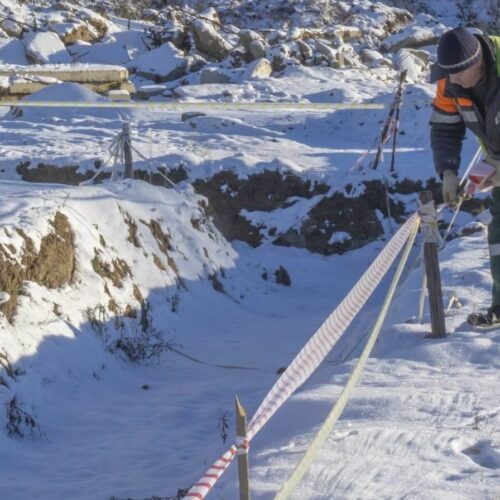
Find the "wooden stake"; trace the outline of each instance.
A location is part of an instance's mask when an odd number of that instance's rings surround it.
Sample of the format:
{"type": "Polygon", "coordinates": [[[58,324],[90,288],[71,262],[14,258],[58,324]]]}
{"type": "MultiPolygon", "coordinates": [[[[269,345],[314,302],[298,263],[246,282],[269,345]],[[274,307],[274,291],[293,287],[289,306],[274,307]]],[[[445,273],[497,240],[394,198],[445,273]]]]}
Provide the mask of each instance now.
{"type": "MultiPolygon", "coordinates": [[[[430,337],[435,338],[441,338],[446,336],[446,331],[441,282],[438,253],[438,243],[431,241],[424,241],[424,257],[428,291],[431,322],[431,329],[432,333],[430,337]]],[[[424,191],[419,193],[419,200],[421,204],[426,204],[433,201],[433,196],[431,191],[424,191]]]]}
{"type": "MultiPolygon", "coordinates": [[[[240,493],[240,500],[250,500],[249,473],[249,466],[248,453],[243,454],[238,454],[239,489],[240,493]]],[[[246,410],[240,405],[237,395],[235,399],[236,419],[236,431],[238,439],[242,438],[247,439],[247,425],[246,410]]]]}
{"type": "Polygon", "coordinates": [[[122,126],[123,142],[124,151],[125,171],[125,178],[133,178],[133,168],[132,151],[130,131],[130,125],[128,122],[124,122],[122,126]]]}

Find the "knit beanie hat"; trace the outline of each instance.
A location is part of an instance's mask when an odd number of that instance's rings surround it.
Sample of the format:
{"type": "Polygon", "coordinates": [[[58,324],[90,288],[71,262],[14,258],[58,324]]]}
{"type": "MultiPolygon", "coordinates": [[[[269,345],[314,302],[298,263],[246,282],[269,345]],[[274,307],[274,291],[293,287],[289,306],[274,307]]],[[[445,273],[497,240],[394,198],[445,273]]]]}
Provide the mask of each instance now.
{"type": "Polygon", "coordinates": [[[444,75],[454,74],[462,71],[470,67],[476,63],[481,59],[481,45],[478,39],[471,32],[464,28],[460,27],[446,32],[441,36],[438,47],[437,54],[437,63],[439,67],[444,75]]]}

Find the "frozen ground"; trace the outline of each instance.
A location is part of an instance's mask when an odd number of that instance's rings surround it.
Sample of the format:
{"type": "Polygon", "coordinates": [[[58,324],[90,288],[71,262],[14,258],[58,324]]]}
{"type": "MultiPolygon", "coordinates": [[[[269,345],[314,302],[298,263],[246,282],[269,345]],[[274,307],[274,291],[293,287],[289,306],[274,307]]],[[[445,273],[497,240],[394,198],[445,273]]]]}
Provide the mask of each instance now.
{"type": "MultiPolygon", "coordinates": [[[[284,368],[350,289],[383,247],[383,239],[347,254],[328,257],[266,243],[255,250],[242,243],[229,244],[204,216],[187,181],[171,191],[137,181],[74,187],[20,182],[15,166],[24,161],[93,168],[95,159],[107,160],[109,145],[127,119],[132,122],[133,144],[156,166],[185,166],[190,179],[205,178],[222,169],[234,169],[241,177],[267,168],[290,169],[305,177],[325,180],[336,188],[385,175],[389,153],[379,171],[350,172],[353,162],[376,141],[388,110],[302,113],[283,110],[212,111],[182,123],[179,112],[73,109],[26,109],[21,117],[0,107],[0,243],[21,247],[21,236],[13,230],[20,227],[38,245],[56,211],[66,214],[75,233],[76,268],[74,281],[61,289],[48,290],[31,282],[24,286],[14,324],[0,317],[0,352],[7,354],[14,376],[2,371],[0,390],[2,405],[16,395],[18,406],[36,419],[37,427],[20,440],[0,432],[0,498],[17,500],[175,497],[179,489],[187,489],[234,440],[233,405],[237,393],[251,417],[284,368]],[[122,312],[129,304],[140,311],[139,300],[131,304],[135,284],[149,304],[148,331],[179,351],[217,367],[196,363],[169,349],[145,364],[131,364],[121,352],[107,349],[119,338],[138,334],[136,320],[94,315],[112,297],[122,312]],[[93,271],[91,261],[97,247],[105,263],[121,257],[132,267],[119,288],[107,283],[93,271]],[[170,248],[163,253],[148,224],[158,220],[168,229],[170,248]],[[290,273],[291,287],[275,284],[273,274],[281,265],[290,273]],[[126,213],[137,225],[138,248],[130,239],[126,213]],[[223,292],[214,290],[214,277],[223,285],[223,292]]],[[[498,380],[500,337],[498,330],[474,331],[464,323],[467,314],[489,306],[488,252],[482,216],[475,226],[484,230],[448,243],[441,255],[445,303],[455,294],[463,307],[448,312],[446,339],[431,341],[428,309],[422,325],[415,323],[421,278],[417,248],[364,375],[340,421],[293,498],[320,500],[333,498],[488,499],[500,497],[500,387],[498,380]]],[[[318,370],[253,440],[250,453],[252,497],[271,500],[292,471],[347,380],[382,302],[386,280],[318,370]]],[[[386,71],[291,67],[282,77],[230,85],[194,85],[183,87],[184,99],[195,101],[391,102],[395,84],[386,71]]],[[[434,176],[427,135],[432,86],[422,83],[405,87],[396,168],[399,177],[426,180],[434,176]]],[[[234,463],[210,494],[213,499],[237,499],[237,472],[234,463]]],[[[99,98],[79,87],[63,85],[32,98],[94,100],[99,98]]],[[[275,215],[284,226],[300,216],[303,205],[275,215]]],[[[464,147],[464,162],[471,157],[477,145],[470,137],[464,147]]],[[[471,215],[459,215],[458,228],[471,224],[471,215]]],[[[148,162],[137,160],[137,167],[149,168],[148,162]]],[[[412,210],[415,196],[404,198],[412,210]]],[[[1,413],[0,420],[4,428],[8,414],[1,413]]]]}

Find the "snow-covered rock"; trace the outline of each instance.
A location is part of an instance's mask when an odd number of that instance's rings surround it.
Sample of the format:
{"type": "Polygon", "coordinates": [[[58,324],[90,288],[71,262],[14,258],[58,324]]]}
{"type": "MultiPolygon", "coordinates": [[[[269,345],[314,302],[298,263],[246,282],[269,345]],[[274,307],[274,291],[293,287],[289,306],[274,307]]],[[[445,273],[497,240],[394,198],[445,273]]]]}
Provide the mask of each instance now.
{"type": "Polygon", "coordinates": [[[26,54],[26,50],[24,44],[20,40],[12,38],[7,39],[0,39],[0,66],[4,64],[23,65],[28,65],[29,63],[26,54]]]}
{"type": "Polygon", "coordinates": [[[266,56],[266,47],[264,43],[259,40],[255,40],[250,43],[250,44],[248,49],[253,59],[258,59],[266,56]]]}
{"type": "Polygon", "coordinates": [[[200,51],[218,60],[223,59],[228,54],[231,49],[231,45],[217,32],[212,23],[207,22],[199,19],[193,22],[191,27],[196,47],[200,51]]]}
{"type": "Polygon", "coordinates": [[[204,68],[200,73],[200,84],[217,84],[230,83],[231,79],[227,72],[219,68],[204,68]]]}
{"type": "Polygon", "coordinates": [[[24,30],[22,24],[16,22],[12,19],[7,18],[0,21],[0,28],[8,35],[13,37],[20,38],[24,30]]]}
{"type": "Polygon", "coordinates": [[[272,66],[270,62],[265,58],[261,58],[254,61],[247,66],[243,79],[247,80],[251,80],[264,78],[268,78],[272,73],[272,66]]]}
{"type": "Polygon", "coordinates": [[[135,72],[139,76],[159,82],[164,82],[174,80],[180,77],[184,74],[187,67],[187,60],[182,52],[169,42],[161,46],[137,57],[128,63],[127,67],[135,72]]]}
{"type": "Polygon", "coordinates": [[[243,29],[238,32],[240,42],[246,51],[249,51],[250,45],[253,41],[258,41],[264,44],[265,40],[260,34],[252,30],[243,29]]]}
{"type": "Polygon", "coordinates": [[[85,41],[89,42],[99,39],[99,34],[95,28],[91,25],[82,21],[72,21],[74,22],[60,23],[55,23],[50,26],[50,29],[60,37],[64,44],[71,44],[77,41],[85,41]]]}
{"type": "Polygon", "coordinates": [[[64,44],[56,33],[50,32],[29,32],[24,34],[23,38],[23,42],[25,45],[27,55],[36,63],[42,64],[55,63],[61,63],[65,64],[71,62],[71,58],[64,44]]]}
{"type": "Polygon", "coordinates": [[[386,38],[382,45],[382,49],[391,52],[396,52],[402,48],[417,48],[437,43],[440,37],[447,29],[443,24],[438,22],[430,16],[425,14],[420,14],[415,17],[413,21],[398,32],[386,38]]]}
{"type": "Polygon", "coordinates": [[[406,80],[411,83],[415,83],[419,81],[420,74],[422,70],[424,65],[422,61],[418,57],[414,56],[411,50],[403,48],[399,50],[395,56],[395,65],[400,71],[407,70],[406,80]]]}

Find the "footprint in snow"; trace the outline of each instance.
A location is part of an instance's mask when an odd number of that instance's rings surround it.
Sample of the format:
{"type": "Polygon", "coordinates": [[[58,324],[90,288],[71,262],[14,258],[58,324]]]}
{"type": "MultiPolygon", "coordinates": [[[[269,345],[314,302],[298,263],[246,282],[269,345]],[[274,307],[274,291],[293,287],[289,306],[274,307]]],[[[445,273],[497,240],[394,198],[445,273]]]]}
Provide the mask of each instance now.
{"type": "Polygon", "coordinates": [[[491,440],[483,440],[485,441],[480,441],[473,445],[467,448],[462,450],[462,453],[466,454],[475,462],[479,465],[486,468],[491,469],[500,469],[500,452],[494,449],[491,444],[491,440]]]}

